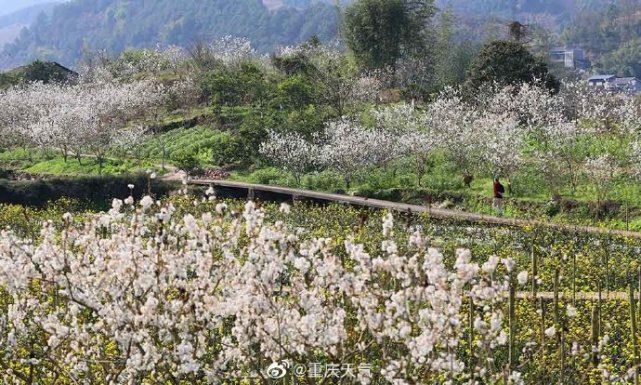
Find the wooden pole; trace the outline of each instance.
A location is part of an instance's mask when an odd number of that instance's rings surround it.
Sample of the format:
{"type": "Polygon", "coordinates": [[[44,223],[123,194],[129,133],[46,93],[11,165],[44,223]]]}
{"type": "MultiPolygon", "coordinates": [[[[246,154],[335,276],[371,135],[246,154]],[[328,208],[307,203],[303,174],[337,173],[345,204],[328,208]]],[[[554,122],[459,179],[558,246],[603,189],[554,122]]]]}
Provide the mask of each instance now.
{"type": "Polygon", "coordinates": [[[634,378],[634,384],[639,385],[639,352],[637,340],[637,330],[636,311],[636,307],[634,294],[635,288],[632,280],[630,280],[629,289],[629,305],[630,311],[631,333],[631,337],[633,349],[634,378]]]}
{"type": "Polygon", "coordinates": [[[514,280],[513,275],[510,277],[509,296],[509,364],[510,372],[516,368],[517,364],[516,360],[515,339],[516,326],[515,309],[515,291],[516,293],[514,280]]]}
{"type": "Polygon", "coordinates": [[[600,333],[599,328],[599,314],[598,305],[593,305],[592,309],[591,322],[591,333],[592,355],[592,363],[594,368],[597,368],[599,363],[599,357],[597,349],[599,344],[599,337],[600,333]]]}

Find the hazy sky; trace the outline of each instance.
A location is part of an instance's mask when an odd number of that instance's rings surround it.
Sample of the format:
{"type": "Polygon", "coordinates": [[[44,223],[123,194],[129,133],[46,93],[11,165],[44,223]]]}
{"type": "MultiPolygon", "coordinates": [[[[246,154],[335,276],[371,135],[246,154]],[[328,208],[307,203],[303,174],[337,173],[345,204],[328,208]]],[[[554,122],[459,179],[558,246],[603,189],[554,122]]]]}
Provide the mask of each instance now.
{"type": "Polygon", "coordinates": [[[28,7],[32,5],[43,3],[59,1],[60,0],[0,0],[0,16],[12,13],[20,9],[28,7]]]}

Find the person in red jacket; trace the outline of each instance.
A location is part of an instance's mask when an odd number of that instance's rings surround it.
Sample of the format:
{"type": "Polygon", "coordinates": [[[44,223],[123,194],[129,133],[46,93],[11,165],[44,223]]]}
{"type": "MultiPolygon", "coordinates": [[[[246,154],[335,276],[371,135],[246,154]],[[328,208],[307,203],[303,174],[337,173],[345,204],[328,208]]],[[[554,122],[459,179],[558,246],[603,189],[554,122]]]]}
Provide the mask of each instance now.
{"type": "Polygon", "coordinates": [[[503,195],[505,192],[505,188],[501,183],[498,177],[495,177],[493,187],[493,207],[500,215],[503,211],[503,195]]]}

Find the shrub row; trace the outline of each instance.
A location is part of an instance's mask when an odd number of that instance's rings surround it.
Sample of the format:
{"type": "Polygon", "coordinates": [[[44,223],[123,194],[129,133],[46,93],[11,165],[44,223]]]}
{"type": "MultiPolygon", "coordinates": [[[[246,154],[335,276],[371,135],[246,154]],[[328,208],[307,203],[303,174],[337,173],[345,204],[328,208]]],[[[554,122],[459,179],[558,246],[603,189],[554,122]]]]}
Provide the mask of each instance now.
{"type": "MultiPolygon", "coordinates": [[[[130,195],[129,184],[134,184],[133,196],[138,198],[147,193],[148,185],[148,177],[142,173],[137,175],[120,175],[72,178],[55,178],[38,181],[15,181],[0,179],[0,203],[11,204],[18,204],[28,206],[43,207],[49,202],[57,200],[64,197],[76,200],[88,202],[97,208],[107,207],[113,198],[124,199],[130,195]]],[[[151,192],[157,196],[164,196],[176,188],[174,184],[157,180],[151,180],[151,192]]]]}

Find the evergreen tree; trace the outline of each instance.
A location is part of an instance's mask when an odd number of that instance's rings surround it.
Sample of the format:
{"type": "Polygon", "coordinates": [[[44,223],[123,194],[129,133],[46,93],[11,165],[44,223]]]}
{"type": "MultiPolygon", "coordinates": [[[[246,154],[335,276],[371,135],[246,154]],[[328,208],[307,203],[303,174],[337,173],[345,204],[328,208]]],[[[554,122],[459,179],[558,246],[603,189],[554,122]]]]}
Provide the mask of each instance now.
{"type": "Polygon", "coordinates": [[[470,69],[466,87],[470,91],[476,90],[488,83],[495,82],[502,85],[512,85],[525,83],[540,82],[550,89],[556,92],[560,86],[559,81],[549,73],[547,64],[531,54],[523,44],[513,41],[494,41],[485,45],[472,63],[470,69]]]}
{"type": "Polygon", "coordinates": [[[433,0],[358,0],[346,10],[345,17],[344,32],[347,43],[361,66],[368,69],[390,67],[394,68],[398,60],[404,57],[416,57],[427,54],[430,46],[430,23],[435,11],[433,0]]]}

